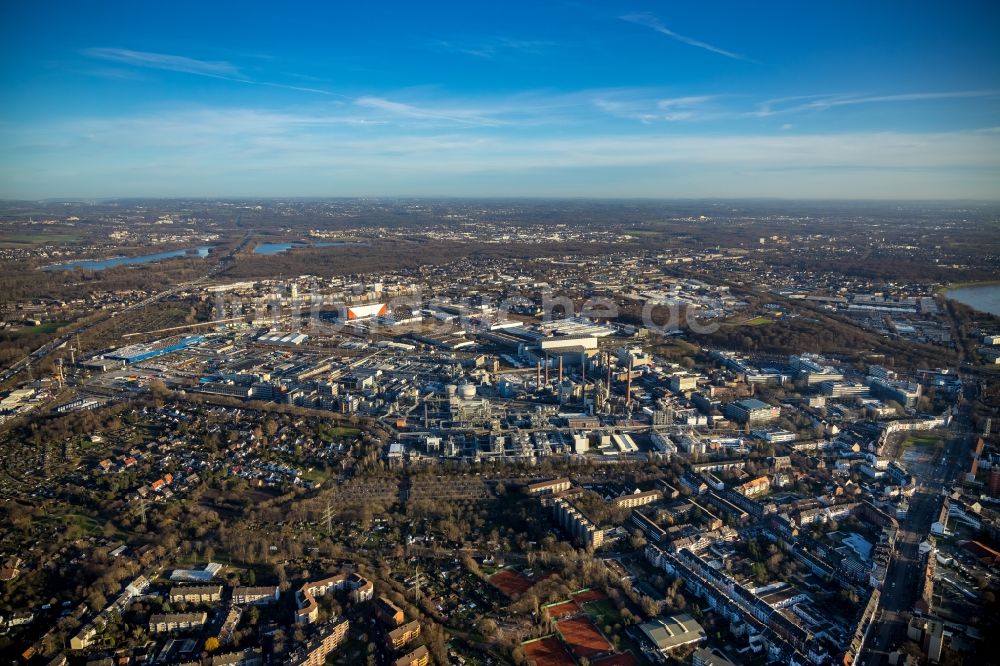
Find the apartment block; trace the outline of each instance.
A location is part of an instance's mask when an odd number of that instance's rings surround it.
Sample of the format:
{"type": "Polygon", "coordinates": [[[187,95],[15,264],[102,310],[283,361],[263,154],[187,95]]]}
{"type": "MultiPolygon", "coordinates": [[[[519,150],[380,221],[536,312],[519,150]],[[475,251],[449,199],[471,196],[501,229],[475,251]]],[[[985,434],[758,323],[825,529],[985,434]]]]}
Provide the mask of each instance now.
{"type": "Polygon", "coordinates": [[[150,617],[149,624],[149,631],[152,633],[160,633],[178,630],[198,629],[204,625],[207,619],[207,615],[204,611],[195,613],[177,613],[155,614],[150,617]]]}

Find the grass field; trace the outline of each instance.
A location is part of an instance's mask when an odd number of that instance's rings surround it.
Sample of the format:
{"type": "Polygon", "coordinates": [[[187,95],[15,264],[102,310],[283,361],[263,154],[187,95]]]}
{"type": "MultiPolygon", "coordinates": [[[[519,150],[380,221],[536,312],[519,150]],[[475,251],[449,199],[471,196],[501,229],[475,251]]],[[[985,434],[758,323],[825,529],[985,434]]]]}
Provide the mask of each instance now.
{"type": "Polygon", "coordinates": [[[677,338],[673,338],[655,346],[653,349],[656,354],[672,359],[677,359],[684,356],[698,353],[699,347],[686,341],[677,338]]]}
{"type": "Polygon", "coordinates": [[[734,327],[749,326],[753,327],[769,325],[775,323],[774,319],[766,316],[759,316],[751,318],[736,317],[720,323],[721,325],[727,327],[734,327]]]}
{"type": "Polygon", "coordinates": [[[317,483],[324,483],[330,476],[330,472],[317,468],[313,468],[303,472],[302,477],[310,481],[317,483]]]}
{"type": "Polygon", "coordinates": [[[620,621],[620,616],[618,611],[613,602],[608,599],[595,601],[585,604],[584,610],[601,626],[606,625],[613,625],[620,621]]]}
{"type": "Polygon", "coordinates": [[[70,322],[62,321],[57,321],[53,322],[46,322],[36,326],[25,327],[16,330],[17,335],[25,336],[41,334],[50,334],[55,333],[57,329],[68,324],[70,322]]]}
{"type": "Polygon", "coordinates": [[[902,448],[906,449],[911,447],[924,448],[929,448],[938,446],[947,436],[943,433],[925,432],[920,433],[908,435],[902,443],[902,448]]]}
{"type": "Polygon", "coordinates": [[[15,245],[31,245],[57,243],[66,243],[78,241],[80,237],[78,234],[66,233],[54,233],[16,234],[0,235],[0,245],[8,244],[15,245]]]}
{"type": "Polygon", "coordinates": [[[344,438],[351,438],[356,436],[360,433],[360,429],[346,426],[334,426],[322,425],[319,430],[319,435],[322,440],[327,441],[344,438]]]}
{"type": "Polygon", "coordinates": [[[41,525],[56,525],[64,527],[75,526],[79,528],[84,535],[91,536],[101,534],[102,530],[102,525],[98,521],[91,517],[80,513],[64,512],[59,510],[34,520],[41,525]]]}
{"type": "Polygon", "coordinates": [[[933,464],[932,461],[938,452],[942,450],[949,436],[946,432],[921,432],[909,433],[899,444],[893,454],[896,458],[905,461],[907,466],[933,464]]]}

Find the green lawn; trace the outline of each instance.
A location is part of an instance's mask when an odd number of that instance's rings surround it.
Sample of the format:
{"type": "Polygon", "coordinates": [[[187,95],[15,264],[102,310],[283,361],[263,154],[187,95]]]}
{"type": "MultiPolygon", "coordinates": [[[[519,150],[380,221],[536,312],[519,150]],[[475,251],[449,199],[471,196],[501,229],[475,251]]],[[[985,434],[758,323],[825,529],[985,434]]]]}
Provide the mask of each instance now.
{"type": "Polygon", "coordinates": [[[331,441],[335,439],[348,438],[352,438],[356,436],[361,432],[359,428],[344,426],[330,426],[324,425],[319,428],[318,434],[320,438],[325,441],[331,441]]]}
{"type": "Polygon", "coordinates": [[[773,324],[774,320],[766,316],[760,316],[744,320],[744,317],[736,317],[723,322],[722,325],[728,327],[755,326],[760,326],[773,324]]]}
{"type": "Polygon", "coordinates": [[[17,334],[24,336],[42,334],[50,334],[55,333],[57,329],[70,323],[66,321],[55,321],[53,322],[46,322],[36,326],[25,327],[17,330],[17,334]]]}
{"type": "MultiPolygon", "coordinates": [[[[613,601],[609,599],[601,600],[584,604],[583,608],[586,613],[603,633],[606,625],[613,627],[617,624],[622,625],[622,629],[618,633],[621,641],[617,649],[619,652],[630,651],[636,657],[640,664],[648,664],[640,648],[626,633],[622,619],[613,601]]],[[[611,636],[607,635],[608,640],[611,641],[611,636]]]]}
{"type": "Polygon", "coordinates": [[[584,609],[589,616],[601,627],[607,624],[613,625],[621,620],[617,609],[611,599],[604,599],[597,601],[585,604],[584,609]]]}
{"type": "Polygon", "coordinates": [[[58,525],[67,527],[74,525],[80,528],[81,532],[85,535],[94,535],[101,534],[103,525],[93,518],[83,514],[67,512],[63,513],[57,509],[55,513],[50,513],[44,516],[34,519],[40,524],[45,525],[58,525]]]}
{"type": "Polygon", "coordinates": [[[676,359],[683,356],[696,354],[699,350],[698,346],[677,338],[673,338],[655,346],[653,351],[658,354],[666,357],[670,359],[676,359]]]}
{"type": "Polygon", "coordinates": [[[90,534],[96,534],[101,532],[102,525],[95,519],[82,514],[70,513],[65,516],[66,524],[77,524],[81,529],[90,534]]]}
{"type": "Polygon", "coordinates": [[[907,451],[913,448],[924,450],[929,454],[931,450],[941,446],[947,437],[947,433],[925,432],[920,432],[909,434],[899,445],[898,455],[902,455],[907,451]]]}
{"type": "Polygon", "coordinates": [[[329,477],[331,473],[319,468],[314,468],[309,470],[303,471],[302,478],[313,482],[317,482],[321,483],[326,481],[329,477]]]}
{"type": "Polygon", "coordinates": [[[80,234],[68,233],[46,233],[24,233],[18,234],[0,235],[0,244],[16,244],[20,245],[31,244],[62,243],[74,242],[80,238],[80,234]]]}
{"type": "Polygon", "coordinates": [[[917,447],[934,447],[941,443],[945,436],[944,434],[926,432],[922,433],[909,435],[903,443],[904,447],[916,446],[917,447]]]}

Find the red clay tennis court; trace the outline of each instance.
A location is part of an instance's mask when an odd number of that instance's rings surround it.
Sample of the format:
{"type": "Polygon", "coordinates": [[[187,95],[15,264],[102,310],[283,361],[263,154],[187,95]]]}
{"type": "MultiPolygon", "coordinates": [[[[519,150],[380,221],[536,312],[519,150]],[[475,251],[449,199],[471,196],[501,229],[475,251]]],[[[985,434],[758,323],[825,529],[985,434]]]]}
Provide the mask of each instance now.
{"type": "Polygon", "coordinates": [[[522,594],[532,587],[533,582],[521,573],[510,569],[506,569],[495,574],[489,577],[489,582],[510,598],[522,594]]]}
{"type": "Polygon", "coordinates": [[[529,663],[535,666],[576,666],[576,663],[561,642],[556,636],[549,636],[524,643],[522,646],[529,663]]]}
{"type": "Polygon", "coordinates": [[[587,590],[574,594],[572,597],[574,601],[581,605],[592,602],[602,600],[607,598],[606,594],[599,590],[587,590]]]}
{"type": "Polygon", "coordinates": [[[589,618],[585,617],[578,617],[557,622],[555,626],[576,656],[589,658],[595,655],[610,652],[612,647],[589,618]]]}
{"type": "Polygon", "coordinates": [[[581,611],[580,607],[573,601],[566,601],[546,607],[549,618],[556,619],[572,616],[580,613],[581,611]]]}
{"type": "Polygon", "coordinates": [[[598,659],[591,662],[591,666],[638,666],[639,662],[630,651],[598,659]]]}

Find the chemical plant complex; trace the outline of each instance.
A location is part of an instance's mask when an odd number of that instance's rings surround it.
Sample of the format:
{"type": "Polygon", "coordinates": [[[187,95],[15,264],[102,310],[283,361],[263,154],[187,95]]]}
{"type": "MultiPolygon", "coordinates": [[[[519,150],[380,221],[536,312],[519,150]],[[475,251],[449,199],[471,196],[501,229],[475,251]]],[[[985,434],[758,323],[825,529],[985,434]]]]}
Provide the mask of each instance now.
{"type": "MultiPolygon", "coordinates": [[[[994,364],[1000,321],[958,310],[929,283],[904,283],[782,266],[776,248],[817,245],[811,262],[852,241],[770,235],[752,247],[621,249],[621,236],[600,227],[558,228],[558,241],[587,251],[547,251],[538,259],[498,256],[494,249],[439,263],[338,274],[306,259],[333,252],[345,263],[374,243],[421,237],[429,250],[458,232],[446,225],[403,233],[352,229],[353,245],[288,247],[282,276],[226,276],[256,255],[253,238],[238,234],[223,252],[173,260],[202,276],[61,305],[23,303],[36,320],[81,310],[80,320],[10,367],[0,404],[2,517],[0,651],[21,663],[212,665],[298,664],[611,666],[641,664],[848,666],[985,661],[1000,572],[1000,447],[996,436],[994,364]]],[[[501,225],[459,226],[491,249],[501,225]]],[[[545,226],[513,231],[519,242],[552,242],[545,226]]]]}

